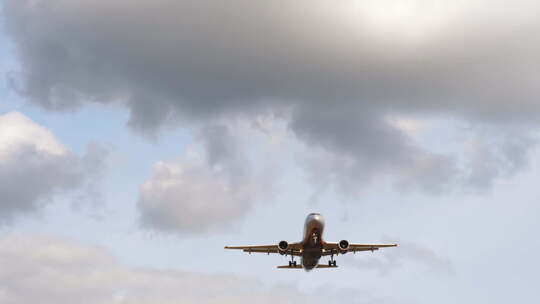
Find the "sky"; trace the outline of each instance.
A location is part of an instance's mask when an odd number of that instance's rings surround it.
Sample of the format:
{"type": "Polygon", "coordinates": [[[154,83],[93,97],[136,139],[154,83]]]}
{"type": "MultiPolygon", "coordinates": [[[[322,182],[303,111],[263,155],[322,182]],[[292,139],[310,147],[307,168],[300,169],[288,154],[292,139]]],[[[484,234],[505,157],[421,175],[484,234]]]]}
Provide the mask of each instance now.
{"type": "Polygon", "coordinates": [[[0,19],[0,303],[13,304],[285,303],[533,303],[540,300],[538,272],[539,229],[540,129],[540,7],[536,1],[318,0],[304,1],[216,0],[1,0],[0,19]],[[299,242],[307,213],[320,212],[326,219],[325,239],[332,241],[400,243],[398,248],[338,256],[339,269],[320,269],[309,272],[275,269],[289,260],[283,256],[224,251],[226,245],[276,244],[280,241],[299,242]]]}

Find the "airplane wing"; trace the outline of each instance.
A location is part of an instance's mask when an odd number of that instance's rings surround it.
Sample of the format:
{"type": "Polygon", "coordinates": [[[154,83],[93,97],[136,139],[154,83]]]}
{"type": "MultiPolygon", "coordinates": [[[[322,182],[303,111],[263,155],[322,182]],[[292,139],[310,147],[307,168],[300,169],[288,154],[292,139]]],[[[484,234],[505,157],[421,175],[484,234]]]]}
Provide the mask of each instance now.
{"type": "MultiPolygon", "coordinates": [[[[269,254],[272,253],[281,253],[279,249],[278,245],[254,245],[252,246],[225,246],[224,249],[232,249],[241,250],[250,254],[253,253],[265,253],[269,254]]],[[[282,253],[284,254],[299,256],[301,255],[301,248],[300,243],[293,243],[289,244],[289,248],[282,253]]]]}
{"type": "MultiPolygon", "coordinates": [[[[352,253],[363,251],[373,251],[388,247],[395,247],[399,244],[356,244],[352,243],[348,244],[348,248],[344,252],[354,252],[352,253]]],[[[324,256],[329,255],[343,253],[344,249],[341,249],[339,243],[328,242],[323,245],[323,251],[322,255],[324,256]]]]}

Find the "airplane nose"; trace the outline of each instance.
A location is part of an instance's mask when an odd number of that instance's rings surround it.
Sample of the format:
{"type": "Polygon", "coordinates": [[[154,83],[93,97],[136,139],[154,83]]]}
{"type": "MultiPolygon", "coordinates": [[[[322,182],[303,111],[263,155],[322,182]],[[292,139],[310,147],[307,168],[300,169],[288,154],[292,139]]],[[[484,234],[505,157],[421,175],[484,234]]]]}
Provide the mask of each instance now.
{"type": "Polygon", "coordinates": [[[318,213],[310,213],[307,219],[308,222],[317,222],[318,224],[319,225],[324,226],[325,221],[322,215],[318,213]]]}
{"type": "Polygon", "coordinates": [[[317,213],[312,213],[311,216],[314,219],[320,221],[324,221],[324,219],[321,214],[317,213]]]}
{"type": "Polygon", "coordinates": [[[316,219],[319,219],[323,217],[319,214],[321,213],[310,213],[308,216],[308,217],[316,219]]]}

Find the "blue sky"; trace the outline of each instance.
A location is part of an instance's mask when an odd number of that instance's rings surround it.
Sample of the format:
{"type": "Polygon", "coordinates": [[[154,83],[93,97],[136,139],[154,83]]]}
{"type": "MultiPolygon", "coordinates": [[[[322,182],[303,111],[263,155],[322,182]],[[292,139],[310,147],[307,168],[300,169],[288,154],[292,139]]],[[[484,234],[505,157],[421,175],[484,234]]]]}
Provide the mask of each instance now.
{"type": "Polygon", "coordinates": [[[540,45],[536,39],[523,39],[529,31],[537,31],[536,4],[528,1],[507,10],[505,18],[486,20],[484,14],[499,16],[508,2],[498,1],[484,13],[480,1],[458,6],[439,1],[429,5],[422,1],[380,2],[362,1],[329,8],[326,0],[317,1],[307,9],[304,2],[283,8],[257,1],[225,7],[213,2],[151,2],[19,1],[5,0],[0,31],[0,129],[0,180],[18,185],[0,190],[0,287],[0,303],[72,303],[69,299],[86,299],[79,303],[245,303],[285,302],[420,303],[533,302],[539,298],[536,253],[540,248],[538,237],[540,152],[537,144],[540,113],[534,72],[524,66],[536,66],[540,59],[533,51],[540,45]],[[306,214],[316,211],[326,216],[326,240],[358,242],[398,242],[401,246],[372,253],[338,256],[339,269],[307,272],[277,270],[288,258],[226,251],[224,245],[275,244],[281,240],[298,241],[306,214]],[[484,55],[501,43],[492,34],[504,34],[508,41],[524,42],[484,55]],[[351,11],[369,17],[352,27],[351,11]],[[23,90],[17,93],[6,80],[13,75],[23,90]],[[461,33],[462,29],[480,31],[482,40],[461,33]],[[309,26],[325,10],[322,24],[309,26]],[[158,16],[154,25],[139,17],[158,16]],[[306,18],[290,12],[306,8],[306,18]],[[298,32],[284,31],[278,20],[298,32]],[[58,155],[56,143],[66,148],[58,155]],[[124,18],[111,18],[121,11],[124,18]],[[253,26],[254,32],[241,30],[253,26]]]}

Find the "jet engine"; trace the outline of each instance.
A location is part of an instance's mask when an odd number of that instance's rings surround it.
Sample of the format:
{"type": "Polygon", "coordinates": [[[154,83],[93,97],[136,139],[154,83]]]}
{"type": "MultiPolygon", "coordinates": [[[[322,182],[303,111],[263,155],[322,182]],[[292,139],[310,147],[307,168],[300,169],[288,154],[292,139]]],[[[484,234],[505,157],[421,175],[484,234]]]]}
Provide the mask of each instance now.
{"type": "Polygon", "coordinates": [[[340,254],[341,253],[343,254],[347,252],[349,248],[349,242],[346,240],[341,240],[338,245],[340,250],[340,254]]]}
{"type": "Polygon", "coordinates": [[[289,248],[289,245],[287,241],[281,241],[278,243],[278,247],[281,254],[283,254],[287,252],[289,248]]]}

